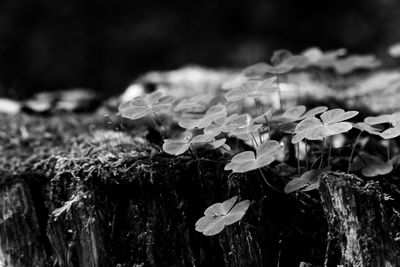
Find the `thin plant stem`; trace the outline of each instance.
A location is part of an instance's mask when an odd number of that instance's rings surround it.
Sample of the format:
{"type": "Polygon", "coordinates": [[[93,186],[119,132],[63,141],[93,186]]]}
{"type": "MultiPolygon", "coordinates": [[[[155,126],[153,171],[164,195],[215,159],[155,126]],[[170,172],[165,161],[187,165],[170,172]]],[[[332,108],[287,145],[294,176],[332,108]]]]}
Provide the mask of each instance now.
{"type": "Polygon", "coordinates": [[[283,104],[281,91],[280,86],[280,79],[279,79],[280,77],[278,73],[277,78],[278,93],[279,97],[279,105],[280,103],[279,109],[282,110],[283,108],[283,104]]]}
{"type": "Polygon", "coordinates": [[[195,154],[190,144],[189,146],[189,150],[191,154],[193,157],[198,159],[197,155],[195,154]]]}
{"type": "Polygon", "coordinates": [[[260,144],[262,144],[263,143],[262,138],[262,134],[260,129],[258,129],[259,139],[260,144]]]}
{"type": "Polygon", "coordinates": [[[281,191],[276,188],[271,184],[269,183],[265,176],[260,168],[258,169],[262,176],[266,184],[271,188],[276,191],[280,193],[282,193],[282,191],[281,191]]]}
{"type": "Polygon", "coordinates": [[[388,139],[387,148],[387,161],[391,160],[390,159],[390,139],[388,139]]]}
{"type": "Polygon", "coordinates": [[[310,169],[313,169],[314,165],[320,160],[321,156],[320,154],[312,163],[310,169]]]}
{"type": "Polygon", "coordinates": [[[300,146],[298,142],[297,145],[297,160],[298,172],[299,176],[301,174],[301,170],[300,159],[299,160],[300,154],[300,146]]]}
{"type": "Polygon", "coordinates": [[[305,157],[306,165],[306,169],[309,170],[309,166],[308,155],[308,146],[307,139],[305,139],[305,157]]]}
{"type": "Polygon", "coordinates": [[[271,138],[271,127],[269,122],[266,116],[264,116],[267,124],[268,130],[268,136],[270,140],[271,138]]]}
{"type": "Polygon", "coordinates": [[[322,167],[323,160],[324,158],[325,144],[325,138],[323,138],[323,145],[322,149],[320,162],[319,167],[320,170],[322,167]]]}
{"type": "Polygon", "coordinates": [[[361,130],[359,134],[358,134],[356,139],[354,143],[353,144],[350,156],[349,161],[347,172],[347,174],[349,174],[351,166],[351,164],[353,157],[356,145],[358,142],[360,137],[361,137],[362,132],[361,130]]]}
{"type": "Polygon", "coordinates": [[[253,138],[254,142],[257,147],[259,146],[257,142],[255,137],[254,137],[253,133],[250,133],[251,137],[253,138]]]}
{"type": "Polygon", "coordinates": [[[332,145],[332,141],[330,142],[329,143],[328,158],[327,166],[331,165],[330,164],[331,153],[332,145]]]}
{"type": "MultiPolygon", "coordinates": [[[[253,99],[256,113],[256,117],[259,113],[258,110],[259,109],[258,106],[260,105],[258,105],[256,100],[254,97],[253,99]]],[[[259,140],[260,144],[262,144],[261,130],[259,129],[258,128],[259,140]]]]}
{"type": "Polygon", "coordinates": [[[153,112],[154,117],[164,129],[165,136],[169,136],[168,129],[164,122],[161,120],[155,112],[153,112]]]}

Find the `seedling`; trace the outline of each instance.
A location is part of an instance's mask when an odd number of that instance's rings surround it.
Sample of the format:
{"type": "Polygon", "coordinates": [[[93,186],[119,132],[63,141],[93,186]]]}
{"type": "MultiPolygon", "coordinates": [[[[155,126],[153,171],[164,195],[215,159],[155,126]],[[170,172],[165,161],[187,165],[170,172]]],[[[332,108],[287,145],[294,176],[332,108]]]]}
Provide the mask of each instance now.
{"type": "MultiPolygon", "coordinates": [[[[240,149],[242,142],[237,142],[230,154],[234,155],[224,169],[233,173],[245,173],[256,170],[260,172],[266,183],[272,188],[281,192],[269,183],[263,172],[267,170],[277,176],[293,177],[296,171],[282,156],[283,143],[291,138],[286,147],[291,148],[290,160],[297,158],[297,178],[293,178],[285,187],[284,192],[309,191],[318,188],[321,175],[331,168],[329,164],[331,156],[331,141],[329,145],[328,167],[323,168],[325,148],[325,141],[336,135],[346,133],[354,127],[360,131],[353,145],[349,161],[348,171],[360,171],[366,178],[389,174],[399,162],[400,157],[396,156],[390,159],[388,143],[388,158],[387,163],[375,156],[360,151],[353,160],[356,146],[362,133],[378,136],[385,139],[391,139],[400,136],[400,112],[367,118],[362,122],[353,124],[348,121],[357,115],[359,111],[345,111],[341,109],[328,110],[324,105],[308,110],[302,105],[293,107],[286,110],[282,109],[282,98],[279,112],[263,108],[261,99],[278,90],[280,96],[279,76],[293,70],[310,66],[335,69],[339,73],[348,73],[357,68],[373,68],[379,64],[375,57],[365,56],[353,56],[342,58],[347,52],[343,49],[324,53],[318,49],[313,49],[296,56],[285,50],[278,51],[271,57],[271,64],[259,63],[244,69],[242,73],[222,85],[223,91],[213,94],[204,94],[181,100],[173,109],[174,99],[159,92],[137,97],[119,106],[119,112],[124,118],[137,119],[148,116],[157,120],[157,113],[170,112],[173,125],[182,127],[184,132],[174,138],[164,139],[163,149],[166,153],[178,156],[190,151],[194,157],[198,158],[196,151],[198,147],[224,148],[230,151],[226,137],[233,137],[244,140],[246,144],[254,148],[240,149]],[[255,111],[239,105],[243,99],[254,99],[255,111]],[[308,160],[313,151],[321,151],[319,157],[315,157],[310,170],[308,160]],[[305,157],[300,157],[299,143],[304,140],[305,144],[305,157]],[[272,139],[275,132],[283,138],[278,141],[272,139]],[[390,126],[382,131],[379,124],[389,124],[390,126]],[[264,137],[263,127],[268,127],[268,137],[264,137]],[[312,142],[308,151],[307,141],[322,141],[322,143],[312,142]],[[276,167],[270,167],[276,161],[282,161],[276,167]],[[305,168],[300,167],[303,159],[306,164],[305,168]],[[319,161],[319,169],[312,168],[319,161]]],[[[246,200],[236,204],[237,196],[226,201],[212,205],[205,212],[203,217],[196,222],[196,230],[206,235],[215,235],[222,231],[224,227],[240,220],[248,209],[250,202],[246,200]]]]}
{"type": "Polygon", "coordinates": [[[201,232],[206,236],[210,236],[215,235],[221,232],[225,227],[234,223],[242,219],[250,205],[250,200],[245,200],[240,202],[235,205],[238,198],[239,197],[235,196],[227,200],[222,203],[217,203],[212,205],[205,210],[204,216],[197,221],[195,225],[196,231],[201,232]]]}

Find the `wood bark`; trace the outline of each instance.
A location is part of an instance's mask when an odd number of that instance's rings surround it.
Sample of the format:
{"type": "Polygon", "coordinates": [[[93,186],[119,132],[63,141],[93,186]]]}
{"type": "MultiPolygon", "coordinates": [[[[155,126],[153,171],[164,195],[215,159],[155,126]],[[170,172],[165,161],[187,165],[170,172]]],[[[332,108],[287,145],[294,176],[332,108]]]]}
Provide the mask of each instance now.
{"type": "Polygon", "coordinates": [[[33,200],[30,186],[26,183],[18,180],[13,183],[5,183],[0,186],[0,266],[5,267],[24,267],[29,266],[36,267],[41,267],[46,265],[48,254],[46,250],[46,243],[42,232],[40,226],[37,209],[37,206],[33,200]]]}
{"type": "Polygon", "coordinates": [[[386,214],[381,190],[378,183],[371,181],[366,183],[355,176],[342,173],[331,173],[322,176],[320,183],[320,193],[329,227],[327,251],[325,266],[334,266],[341,265],[349,267],[379,267],[400,266],[400,257],[399,249],[395,242],[391,232],[391,227],[388,216],[386,214]]]}

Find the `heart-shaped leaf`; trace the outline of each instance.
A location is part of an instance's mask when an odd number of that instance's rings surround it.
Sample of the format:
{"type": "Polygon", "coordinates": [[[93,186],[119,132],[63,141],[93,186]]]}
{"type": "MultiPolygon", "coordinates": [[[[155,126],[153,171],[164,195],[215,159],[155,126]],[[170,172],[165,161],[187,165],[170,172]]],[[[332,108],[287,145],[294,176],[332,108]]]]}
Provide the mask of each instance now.
{"type": "Polygon", "coordinates": [[[371,55],[360,56],[358,55],[354,55],[341,59],[339,59],[333,62],[333,67],[336,71],[337,73],[342,74],[347,74],[352,72],[357,69],[372,69],[377,67],[381,65],[381,63],[375,56],[371,55]]]}
{"type": "Polygon", "coordinates": [[[202,95],[197,95],[190,98],[181,100],[175,107],[174,110],[176,112],[182,111],[197,112],[203,112],[206,110],[214,96],[210,94],[204,94],[202,95]]]}
{"type": "Polygon", "coordinates": [[[370,155],[370,154],[364,152],[360,152],[354,159],[351,166],[350,170],[355,171],[361,170],[362,175],[366,177],[374,177],[380,175],[385,175],[389,173],[393,170],[393,165],[389,162],[385,162],[378,157],[370,155]]]}
{"type": "Polygon", "coordinates": [[[380,136],[381,135],[380,131],[382,130],[376,127],[373,127],[368,124],[363,122],[360,122],[353,125],[355,126],[352,127],[359,129],[361,131],[365,131],[369,133],[370,134],[376,135],[380,136]]]}
{"type": "Polygon", "coordinates": [[[138,119],[147,115],[151,113],[157,113],[166,110],[171,107],[174,102],[174,98],[170,96],[163,96],[163,92],[157,91],[150,94],[144,96],[140,96],[133,99],[129,101],[122,103],[119,107],[119,111],[123,117],[131,119],[138,119]]]}
{"type": "Polygon", "coordinates": [[[318,188],[319,186],[319,179],[320,175],[326,170],[317,169],[313,169],[311,170],[306,172],[301,175],[301,177],[292,179],[285,187],[284,192],[288,194],[297,191],[310,191],[318,188]]]}
{"type": "Polygon", "coordinates": [[[243,72],[246,77],[261,77],[267,74],[283,74],[291,71],[296,68],[301,68],[307,65],[308,61],[308,58],[302,55],[291,55],[290,52],[281,50],[274,53],[271,59],[272,65],[265,63],[257,63],[244,69],[243,72]]]}
{"type": "Polygon", "coordinates": [[[178,155],[182,154],[188,150],[190,146],[190,142],[194,135],[190,132],[183,132],[178,138],[170,139],[166,139],[164,140],[163,149],[166,153],[173,155],[178,155]]]}
{"type": "Polygon", "coordinates": [[[397,137],[400,136],[400,124],[398,124],[394,127],[392,127],[387,129],[380,134],[381,137],[385,139],[392,139],[397,137]]]}
{"type": "Polygon", "coordinates": [[[167,153],[173,155],[178,155],[182,154],[188,150],[192,144],[196,146],[210,144],[212,147],[217,145],[221,146],[225,143],[226,139],[215,140],[215,134],[202,134],[194,136],[191,132],[183,132],[179,137],[171,139],[164,139],[163,150],[167,153]]]}
{"type": "Polygon", "coordinates": [[[348,111],[346,112],[342,109],[331,109],[333,110],[329,110],[321,114],[321,119],[325,126],[326,125],[332,124],[334,123],[344,121],[356,116],[359,112],[357,111],[348,111]]]}
{"type": "Polygon", "coordinates": [[[296,143],[300,142],[303,138],[310,140],[320,140],[326,137],[342,133],[349,131],[353,126],[351,123],[342,121],[352,118],[358,114],[358,111],[350,111],[346,112],[341,109],[334,109],[325,112],[321,114],[321,120],[314,117],[308,118],[305,119],[298,124],[295,130],[295,135],[292,139],[292,143],[296,143]]]}
{"type": "Polygon", "coordinates": [[[215,120],[221,117],[226,117],[227,113],[226,106],[225,106],[221,104],[216,104],[218,105],[211,106],[207,111],[203,117],[196,119],[183,119],[178,122],[178,123],[182,128],[191,129],[196,129],[194,128],[200,129],[204,128],[210,125],[215,120]]]}
{"type": "Polygon", "coordinates": [[[288,124],[309,118],[321,113],[325,112],[328,108],[324,106],[319,106],[312,109],[306,112],[306,107],[302,105],[298,106],[296,106],[291,108],[286,111],[280,116],[273,118],[272,123],[276,123],[280,126],[287,124],[288,124]]]}
{"type": "Polygon", "coordinates": [[[235,205],[238,198],[239,197],[235,196],[228,200],[227,200],[222,203],[217,203],[212,205],[205,210],[204,216],[197,221],[195,225],[196,231],[201,232],[206,236],[210,236],[215,235],[221,232],[225,227],[234,223],[242,219],[250,205],[250,200],[245,200],[240,202],[235,205]]]}
{"type": "Polygon", "coordinates": [[[244,82],[239,88],[235,88],[229,91],[225,94],[225,98],[229,101],[232,102],[240,100],[244,98],[255,98],[267,95],[274,92],[278,89],[274,84],[276,77],[272,77],[267,79],[259,81],[257,80],[253,80],[244,82]]]}
{"type": "Polygon", "coordinates": [[[326,52],[322,52],[319,48],[315,47],[311,47],[313,48],[308,49],[302,53],[302,54],[308,58],[309,62],[309,66],[315,66],[323,68],[332,67],[339,57],[344,56],[347,52],[344,48],[326,52]]]}
{"type": "Polygon", "coordinates": [[[225,90],[228,90],[241,87],[241,86],[244,82],[248,81],[248,78],[241,74],[234,77],[235,78],[226,81],[222,84],[221,88],[225,90]]]}
{"type": "Polygon", "coordinates": [[[371,125],[383,124],[384,123],[389,123],[393,125],[399,122],[400,122],[400,112],[398,112],[391,114],[387,114],[376,116],[371,116],[364,119],[364,122],[371,125]]]}
{"type": "Polygon", "coordinates": [[[243,114],[239,115],[237,114],[233,114],[228,117],[224,116],[219,117],[214,120],[214,124],[207,126],[204,130],[205,133],[213,133],[217,135],[222,132],[229,133],[230,133],[236,129],[245,127],[249,124],[250,118],[248,114],[243,114]]]}
{"type": "Polygon", "coordinates": [[[231,170],[236,173],[242,173],[258,169],[268,165],[274,161],[277,155],[281,151],[282,147],[281,144],[273,140],[269,140],[260,145],[257,149],[255,154],[251,151],[245,151],[238,154],[234,156],[231,160],[231,162],[226,165],[224,169],[227,170],[231,170]]]}

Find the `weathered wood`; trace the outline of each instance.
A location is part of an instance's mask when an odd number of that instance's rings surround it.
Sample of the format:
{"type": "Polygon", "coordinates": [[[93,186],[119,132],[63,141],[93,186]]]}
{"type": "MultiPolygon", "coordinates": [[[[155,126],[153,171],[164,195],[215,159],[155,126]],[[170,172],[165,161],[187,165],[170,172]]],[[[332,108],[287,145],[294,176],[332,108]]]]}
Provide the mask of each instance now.
{"type": "Polygon", "coordinates": [[[17,181],[14,183],[5,183],[0,186],[0,266],[5,267],[24,267],[28,266],[39,267],[45,266],[47,261],[47,254],[45,245],[39,223],[38,215],[36,209],[37,206],[33,200],[29,185],[21,181],[17,181]]]}
{"type": "Polygon", "coordinates": [[[110,266],[109,249],[107,242],[104,239],[107,228],[104,218],[101,214],[101,206],[95,208],[83,198],[81,198],[72,204],[70,208],[55,218],[53,215],[49,220],[48,225],[48,236],[57,260],[56,261],[60,267],[74,266],[103,267],[110,266]]]}
{"type": "Polygon", "coordinates": [[[391,232],[391,228],[388,217],[386,215],[381,191],[378,183],[371,181],[366,183],[352,175],[347,175],[343,173],[335,173],[331,172],[322,176],[320,183],[320,191],[323,204],[329,227],[329,233],[326,259],[325,266],[335,266],[340,265],[351,267],[379,267],[400,266],[399,249],[394,240],[391,232]],[[335,253],[340,255],[335,258],[335,253]],[[339,253],[334,250],[339,249],[339,253]]]}

